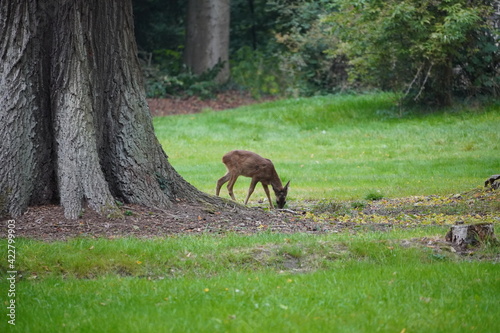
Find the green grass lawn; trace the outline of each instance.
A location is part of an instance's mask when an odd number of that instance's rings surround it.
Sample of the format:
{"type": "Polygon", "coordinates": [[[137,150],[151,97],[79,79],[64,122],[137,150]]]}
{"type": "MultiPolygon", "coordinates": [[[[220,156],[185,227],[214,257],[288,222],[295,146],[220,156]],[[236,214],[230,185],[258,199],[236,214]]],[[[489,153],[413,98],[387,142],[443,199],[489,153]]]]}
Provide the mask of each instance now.
{"type": "MultiPolygon", "coordinates": [[[[303,200],[316,199],[360,199],[373,192],[378,192],[388,198],[401,196],[457,193],[482,185],[487,177],[500,171],[500,106],[475,109],[452,109],[429,114],[412,113],[404,117],[397,117],[395,106],[396,97],[391,94],[368,94],[359,96],[337,96],[293,99],[249,106],[222,112],[208,112],[192,115],[156,118],[154,122],[158,137],[174,166],[183,177],[204,192],[214,193],[216,181],[226,172],[221,160],[223,154],[232,149],[244,149],[254,151],[273,161],[283,181],[291,180],[288,202],[292,206],[303,200]]],[[[234,188],[237,199],[243,201],[250,181],[242,177],[234,188]]],[[[266,196],[259,187],[252,198],[254,202],[266,196]]],[[[229,197],[224,187],[221,195],[229,197]]]]}
{"type": "MultiPolygon", "coordinates": [[[[156,132],[173,165],[183,177],[203,191],[213,193],[217,179],[226,172],[220,157],[231,149],[249,149],[273,160],[283,180],[292,180],[288,203],[292,209],[314,200],[317,211],[308,212],[321,223],[361,222],[343,232],[318,235],[300,234],[287,235],[264,232],[253,235],[224,234],[143,239],[132,238],[110,239],[81,238],[55,242],[16,239],[16,327],[7,324],[8,264],[6,257],[0,262],[0,297],[4,310],[0,311],[0,332],[399,332],[500,332],[500,283],[499,246],[486,245],[469,256],[459,256],[441,240],[449,227],[434,219],[467,215],[463,221],[499,223],[498,203],[474,200],[486,177],[500,172],[500,106],[473,109],[445,110],[431,114],[411,113],[400,118],[394,108],[396,97],[390,94],[369,94],[360,96],[336,96],[280,101],[225,111],[154,119],[156,132]],[[458,206],[448,197],[393,201],[395,206],[379,215],[362,215],[356,205],[365,205],[369,194],[391,198],[434,194],[447,195],[468,192],[458,206]],[[372,229],[364,222],[391,223],[392,228],[372,229]],[[325,211],[330,215],[319,218],[325,211]]],[[[236,197],[242,202],[250,181],[242,177],[235,188],[236,197]]],[[[265,195],[259,187],[252,197],[254,203],[265,195]]],[[[2,235],[0,246],[7,253],[7,240],[2,235]]]]}
{"type": "MultiPolygon", "coordinates": [[[[495,332],[500,329],[498,299],[500,288],[500,265],[489,261],[473,261],[458,258],[452,253],[423,245],[404,245],[404,240],[438,237],[446,231],[441,226],[414,230],[396,230],[389,233],[361,232],[354,236],[348,233],[323,235],[284,235],[265,233],[252,236],[229,234],[222,236],[185,236],[154,240],[124,239],[77,239],[65,242],[48,243],[18,239],[19,256],[18,269],[24,277],[16,284],[18,308],[16,330],[20,332],[402,332],[495,332]]],[[[0,324],[0,329],[7,326],[5,317],[0,324]]],[[[0,287],[6,291],[6,284],[3,278],[0,287]]]]}

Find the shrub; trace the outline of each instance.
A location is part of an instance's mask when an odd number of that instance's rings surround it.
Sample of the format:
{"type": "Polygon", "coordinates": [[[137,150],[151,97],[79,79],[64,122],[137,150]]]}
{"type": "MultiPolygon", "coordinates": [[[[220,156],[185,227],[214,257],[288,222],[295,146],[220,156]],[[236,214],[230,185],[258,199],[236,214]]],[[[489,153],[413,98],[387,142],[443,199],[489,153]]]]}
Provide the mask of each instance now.
{"type": "Polygon", "coordinates": [[[182,64],[181,51],[165,50],[156,50],[151,54],[143,53],[141,63],[146,82],[146,95],[150,98],[157,98],[169,96],[191,96],[195,95],[204,98],[211,98],[223,87],[213,81],[223,66],[222,62],[210,70],[200,75],[195,75],[182,64]]]}
{"type": "Polygon", "coordinates": [[[232,80],[238,85],[250,91],[253,97],[259,98],[263,95],[279,95],[283,93],[282,89],[283,85],[282,74],[275,64],[280,60],[271,54],[258,50],[253,50],[249,47],[245,46],[238,50],[235,54],[231,63],[231,68],[232,80]]]}
{"type": "Polygon", "coordinates": [[[365,200],[371,201],[375,201],[380,200],[384,197],[383,194],[380,193],[380,191],[374,191],[376,192],[372,192],[368,193],[365,197],[365,200]]]}
{"type": "Polygon", "coordinates": [[[499,68],[500,47],[495,41],[496,32],[489,18],[493,9],[493,1],[468,1],[464,0],[448,1],[419,0],[389,1],[369,1],[337,0],[338,11],[329,15],[326,22],[332,25],[332,33],[340,40],[328,52],[333,55],[345,55],[349,61],[349,71],[350,81],[387,90],[406,91],[404,101],[437,106],[451,105],[453,93],[461,96],[481,93],[495,96],[500,92],[499,68]]]}

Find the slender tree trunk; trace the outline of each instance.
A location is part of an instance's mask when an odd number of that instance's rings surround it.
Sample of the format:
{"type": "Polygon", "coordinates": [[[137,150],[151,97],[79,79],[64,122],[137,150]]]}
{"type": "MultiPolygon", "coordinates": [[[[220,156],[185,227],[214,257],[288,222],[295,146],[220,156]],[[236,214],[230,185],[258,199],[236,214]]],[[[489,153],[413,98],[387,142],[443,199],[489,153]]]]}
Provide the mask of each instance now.
{"type": "Polygon", "coordinates": [[[257,39],[256,28],[255,11],[254,0],[248,0],[248,4],[252,22],[251,29],[252,45],[252,49],[255,50],[257,49],[257,39]]]}
{"type": "Polygon", "coordinates": [[[180,200],[215,200],[191,186],[173,169],[154,134],[151,116],[146,103],[141,73],[136,54],[131,1],[68,0],[36,1],[13,0],[0,3],[0,145],[0,215],[20,215],[28,205],[60,201],[68,218],[76,218],[86,206],[103,213],[116,208],[115,200],[157,207],[168,208],[172,202],[180,200]]]}
{"type": "Polygon", "coordinates": [[[440,106],[446,107],[452,105],[452,90],[453,72],[452,65],[450,59],[444,63],[436,66],[435,65],[436,71],[435,86],[434,90],[436,95],[436,103],[440,106]]]}
{"type": "Polygon", "coordinates": [[[230,12],[230,5],[229,0],[189,0],[188,5],[187,22],[186,45],[184,59],[186,64],[194,73],[199,75],[211,69],[215,66],[220,63],[224,64],[217,76],[216,81],[220,83],[226,82],[229,78],[229,34],[230,12]]]}

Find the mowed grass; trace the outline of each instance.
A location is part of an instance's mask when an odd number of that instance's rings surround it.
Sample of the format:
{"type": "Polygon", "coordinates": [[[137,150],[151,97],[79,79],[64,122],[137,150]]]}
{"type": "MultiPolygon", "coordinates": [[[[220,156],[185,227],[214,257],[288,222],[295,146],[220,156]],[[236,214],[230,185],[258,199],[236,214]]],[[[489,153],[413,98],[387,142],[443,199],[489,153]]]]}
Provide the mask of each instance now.
{"type": "MultiPolygon", "coordinates": [[[[392,94],[379,93],[356,96],[346,95],[284,100],[219,112],[208,111],[200,114],[154,118],[156,133],[176,170],[187,180],[203,191],[214,194],[216,181],[227,171],[221,161],[224,153],[233,149],[244,149],[254,151],[272,160],[283,181],[292,180],[288,203],[293,207],[304,200],[357,200],[375,192],[389,198],[417,195],[444,194],[457,193],[482,185],[487,177],[500,171],[500,107],[450,109],[424,114],[416,112],[400,117],[396,106],[397,97],[392,94]]],[[[236,199],[243,201],[250,180],[241,176],[235,188],[236,199]]],[[[265,197],[263,190],[258,188],[252,197],[253,203],[265,197]]],[[[221,195],[228,197],[225,186],[221,195]]]]}
{"type": "MultiPolygon", "coordinates": [[[[323,235],[285,235],[266,233],[250,236],[232,234],[171,237],[164,239],[76,239],[65,242],[48,243],[29,240],[18,240],[17,268],[21,277],[16,284],[16,327],[8,326],[4,317],[0,323],[1,331],[38,332],[495,332],[500,329],[498,299],[500,288],[500,266],[492,261],[469,261],[444,249],[425,247],[425,240],[408,244],[407,240],[439,237],[446,231],[441,226],[414,230],[395,230],[391,232],[360,232],[355,236],[348,233],[323,235]]],[[[2,279],[0,286],[3,291],[7,288],[6,280],[2,279]]],[[[0,244],[4,249],[7,241],[1,239],[0,244]]],[[[483,255],[492,249],[485,248],[483,255]]],[[[5,272],[3,262],[0,267],[5,272]]]]}

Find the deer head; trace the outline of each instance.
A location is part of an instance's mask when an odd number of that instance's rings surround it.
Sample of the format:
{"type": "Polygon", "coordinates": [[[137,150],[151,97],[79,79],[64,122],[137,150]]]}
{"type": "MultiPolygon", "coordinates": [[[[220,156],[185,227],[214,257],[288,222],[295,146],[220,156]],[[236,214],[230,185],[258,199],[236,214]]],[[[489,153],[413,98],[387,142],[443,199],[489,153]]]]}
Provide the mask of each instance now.
{"type": "Polygon", "coordinates": [[[276,197],[276,201],[277,207],[281,209],[285,206],[286,202],[286,199],[290,182],[289,180],[285,186],[286,187],[277,188],[273,187],[274,192],[276,197]]]}

